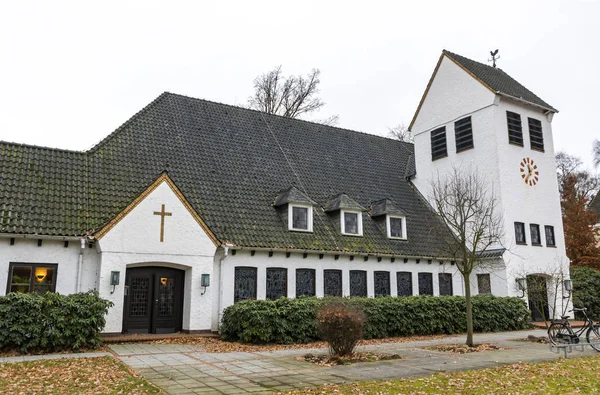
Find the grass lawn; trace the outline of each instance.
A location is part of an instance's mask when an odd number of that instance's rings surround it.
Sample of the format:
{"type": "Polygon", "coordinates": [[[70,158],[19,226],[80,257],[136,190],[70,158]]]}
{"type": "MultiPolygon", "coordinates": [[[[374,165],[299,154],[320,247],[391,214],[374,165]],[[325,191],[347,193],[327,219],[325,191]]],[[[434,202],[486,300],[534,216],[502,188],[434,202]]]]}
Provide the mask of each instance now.
{"type": "Polygon", "coordinates": [[[329,386],[293,391],[288,394],[384,394],[492,394],[600,394],[600,357],[564,359],[551,362],[526,364],[522,363],[495,368],[449,373],[439,373],[432,376],[379,382],[364,382],[346,385],[329,386]]]}
{"type": "Polygon", "coordinates": [[[105,357],[46,360],[0,364],[0,394],[6,395],[11,394],[161,394],[161,391],[133,373],[125,365],[113,358],[107,356],[105,357]]]}

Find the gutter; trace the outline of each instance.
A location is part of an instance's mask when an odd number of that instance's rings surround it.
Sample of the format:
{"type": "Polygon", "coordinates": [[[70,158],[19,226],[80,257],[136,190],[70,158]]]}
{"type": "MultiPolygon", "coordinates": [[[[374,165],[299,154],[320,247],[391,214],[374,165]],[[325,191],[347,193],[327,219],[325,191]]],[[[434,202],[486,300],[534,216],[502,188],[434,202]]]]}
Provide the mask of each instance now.
{"type": "Polygon", "coordinates": [[[222,292],[223,288],[223,262],[228,255],[229,249],[234,246],[230,244],[222,244],[223,249],[224,253],[222,257],[219,260],[219,290],[218,299],[219,297],[218,306],[218,317],[217,328],[220,328],[220,326],[223,304],[222,292]]]}
{"type": "Polygon", "coordinates": [[[83,236],[52,236],[48,235],[30,234],[24,234],[4,233],[0,233],[0,237],[5,238],[14,238],[37,239],[53,240],[64,241],[76,241],[80,240],[83,236]]]}
{"type": "Polygon", "coordinates": [[[86,239],[84,238],[80,238],[80,244],[81,242],[80,249],[78,263],[77,272],[76,293],[79,293],[81,289],[81,279],[82,273],[83,259],[83,253],[85,249],[86,243],[86,239]]]}

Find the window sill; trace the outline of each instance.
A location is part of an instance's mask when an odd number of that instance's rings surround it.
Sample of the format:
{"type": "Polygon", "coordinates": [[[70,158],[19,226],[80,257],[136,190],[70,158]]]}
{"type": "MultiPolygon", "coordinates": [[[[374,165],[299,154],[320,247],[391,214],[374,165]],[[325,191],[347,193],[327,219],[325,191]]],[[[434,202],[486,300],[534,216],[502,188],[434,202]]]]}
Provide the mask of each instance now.
{"type": "Polygon", "coordinates": [[[527,246],[528,244],[525,242],[526,243],[520,242],[516,242],[517,245],[527,246]]]}
{"type": "Polygon", "coordinates": [[[406,241],[407,239],[408,238],[400,237],[396,237],[388,236],[388,239],[393,240],[397,240],[406,241]]]}
{"type": "Polygon", "coordinates": [[[341,234],[345,236],[359,237],[363,237],[363,235],[361,234],[356,234],[346,233],[342,232],[341,234]]]}
{"type": "Polygon", "coordinates": [[[555,245],[546,245],[546,247],[553,248],[557,248],[557,246],[555,245]]]}
{"type": "Polygon", "coordinates": [[[533,244],[532,242],[532,246],[540,247],[544,247],[543,246],[542,244],[533,244]]]}
{"type": "Polygon", "coordinates": [[[314,231],[311,229],[298,229],[292,228],[287,230],[294,232],[311,233],[314,231]]]}

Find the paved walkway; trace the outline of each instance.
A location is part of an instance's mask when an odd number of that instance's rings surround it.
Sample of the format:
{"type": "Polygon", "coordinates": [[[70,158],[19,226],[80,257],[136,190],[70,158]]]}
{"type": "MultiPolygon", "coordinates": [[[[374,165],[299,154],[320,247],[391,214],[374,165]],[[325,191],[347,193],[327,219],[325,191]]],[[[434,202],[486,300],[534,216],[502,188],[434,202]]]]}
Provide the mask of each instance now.
{"type": "MultiPolygon", "coordinates": [[[[201,346],[157,344],[135,344],[109,345],[121,360],[140,373],[144,377],[170,394],[244,394],[248,393],[265,394],[297,388],[313,387],[325,384],[339,384],[360,381],[384,380],[398,378],[430,375],[436,372],[474,369],[523,362],[551,361],[560,357],[550,351],[547,345],[515,340],[525,338],[529,335],[545,336],[545,331],[533,330],[529,331],[475,334],[475,343],[491,343],[510,348],[509,350],[481,352],[463,355],[425,350],[421,347],[443,343],[464,343],[464,335],[435,340],[404,343],[391,343],[359,347],[360,350],[401,355],[402,359],[331,367],[321,367],[311,363],[293,359],[308,353],[325,354],[327,349],[300,349],[260,352],[204,353],[201,346]]],[[[591,356],[597,354],[592,349],[583,353],[575,352],[568,357],[591,356]]]]}

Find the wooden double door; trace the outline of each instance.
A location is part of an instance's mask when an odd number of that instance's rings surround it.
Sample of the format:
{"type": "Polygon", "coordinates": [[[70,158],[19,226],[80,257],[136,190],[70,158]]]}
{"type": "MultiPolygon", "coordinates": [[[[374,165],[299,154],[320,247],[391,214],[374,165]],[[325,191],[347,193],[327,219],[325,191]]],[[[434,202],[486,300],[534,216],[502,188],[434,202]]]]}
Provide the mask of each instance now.
{"type": "Polygon", "coordinates": [[[182,326],[183,298],[185,272],[181,270],[162,267],[141,267],[127,269],[126,274],[125,287],[123,333],[174,333],[180,331],[182,326]]]}

